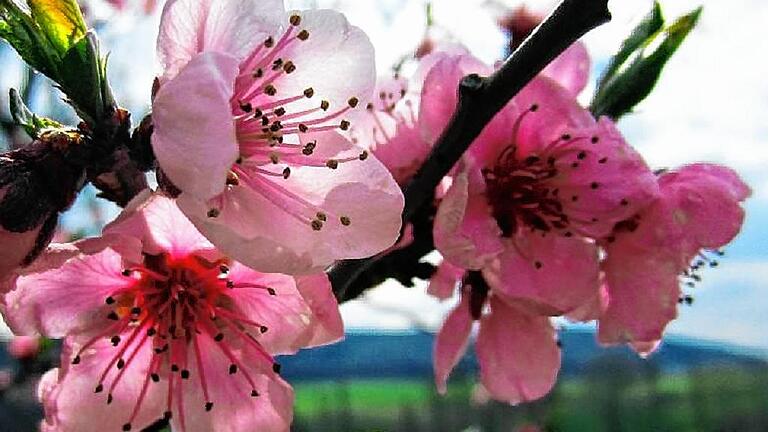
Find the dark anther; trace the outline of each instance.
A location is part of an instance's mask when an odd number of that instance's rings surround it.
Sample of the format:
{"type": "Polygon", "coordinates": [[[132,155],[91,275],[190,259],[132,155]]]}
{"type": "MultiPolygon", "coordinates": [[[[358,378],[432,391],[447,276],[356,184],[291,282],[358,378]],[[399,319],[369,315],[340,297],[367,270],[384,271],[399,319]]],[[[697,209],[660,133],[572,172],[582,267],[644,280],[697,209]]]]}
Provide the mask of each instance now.
{"type": "Polygon", "coordinates": [[[207,216],[210,218],[217,218],[220,214],[220,210],[213,208],[208,211],[207,216]]]}
{"type": "Polygon", "coordinates": [[[236,364],[231,364],[229,367],[229,371],[228,369],[229,374],[234,374],[237,372],[238,368],[236,364]]]}
{"type": "Polygon", "coordinates": [[[107,297],[105,301],[105,302],[107,305],[111,305],[115,303],[115,299],[112,297],[107,297]]]}
{"type": "Polygon", "coordinates": [[[258,391],[254,390],[252,390],[251,393],[251,397],[258,397],[259,395],[258,391]]]}
{"type": "Polygon", "coordinates": [[[340,124],[340,129],[344,131],[350,130],[349,129],[350,125],[350,122],[346,120],[342,120],[340,124]]]}
{"type": "Polygon", "coordinates": [[[539,108],[539,105],[537,104],[532,104],[529,110],[532,112],[536,112],[539,108]]]}
{"type": "Polygon", "coordinates": [[[122,369],[125,365],[125,360],[121,358],[120,358],[117,363],[116,365],[117,369],[122,369]]]}
{"type": "Polygon", "coordinates": [[[308,98],[312,98],[314,95],[314,89],[310,87],[310,88],[305,89],[303,92],[304,96],[308,98]]]}
{"type": "Polygon", "coordinates": [[[359,99],[357,97],[353,97],[348,100],[348,103],[351,108],[355,108],[358,104],[359,103],[359,99]]]}
{"type": "Polygon", "coordinates": [[[595,144],[599,142],[599,137],[595,136],[594,135],[591,139],[591,143],[595,144]]]}
{"type": "Polygon", "coordinates": [[[219,333],[215,335],[214,340],[217,342],[219,342],[223,340],[224,339],[224,335],[223,333],[219,333]]]}
{"type": "Polygon", "coordinates": [[[182,379],[189,379],[190,375],[190,374],[189,370],[185,370],[187,369],[181,371],[181,375],[180,373],[182,379]]]}
{"type": "Polygon", "coordinates": [[[253,107],[251,103],[241,103],[240,106],[241,110],[247,113],[249,113],[253,111],[253,107]]]}
{"type": "Polygon", "coordinates": [[[267,48],[271,48],[273,45],[274,47],[274,39],[271,37],[269,37],[265,40],[264,45],[267,48]]]}
{"type": "Polygon", "coordinates": [[[302,30],[297,36],[298,39],[304,41],[306,41],[309,37],[310,36],[309,32],[305,29],[306,30],[302,30]]]}
{"type": "Polygon", "coordinates": [[[577,155],[577,157],[579,160],[583,160],[585,159],[587,155],[586,152],[582,151],[577,155]]]}
{"type": "Polygon", "coordinates": [[[326,166],[331,169],[337,169],[339,165],[339,163],[337,160],[333,159],[329,159],[326,163],[326,166]]]}
{"type": "Polygon", "coordinates": [[[598,189],[599,185],[597,182],[592,182],[590,186],[592,190],[593,189],[594,191],[594,189],[598,189]]]}
{"type": "Polygon", "coordinates": [[[113,346],[116,346],[120,343],[121,339],[119,336],[115,335],[110,340],[113,346]]]}
{"type": "Polygon", "coordinates": [[[323,226],[323,222],[318,220],[313,220],[310,225],[314,231],[319,231],[321,230],[323,226]]]}
{"type": "Polygon", "coordinates": [[[305,133],[308,132],[309,128],[304,124],[303,123],[298,125],[298,128],[301,133],[305,133]]]}
{"type": "Polygon", "coordinates": [[[290,177],[291,173],[291,171],[289,167],[285,167],[282,173],[282,175],[284,179],[288,179],[290,177]]]}
{"type": "Polygon", "coordinates": [[[600,164],[605,164],[608,160],[608,158],[606,157],[604,157],[602,158],[598,161],[600,164]]]}
{"type": "Polygon", "coordinates": [[[104,385],[100,384],[95,388],[94,393],[99,393],[103,391],[103,386],[104,385]]]}
{"type": "Polygon", "coordinates": [[[324,100],[322,101],[321,102],[320,107],[323,111],[327,111],[329,109],[330,105],[330,104],[328,101],[324,100]]]}
{"type": "Polygon", "coordinates": [[[626,199],[622,199],[620,203],[621,206],[628,206],[629,204],[628,200],[626,199]]]}
{"type": "Polygon", "coordinates": [[[571,140],[571,135],[566,133],[561,136],[561,139],[565,141],[571,140]]]}
{"type": "Polygon", "coordinates": [[[160,378],[158,374],[156,373],[152,373],[151,376],[152,381],[156,383],[160,381],[160,378]]]}
{"type": "Polygon", "coordinates": [[[264,93],[268,95],[269,96],[275,96],[277,92],[277,90],[274,86],[274,85],[269,84],[271,85],[267,85],[264,89],[264,93]]]}
{"type": "Polygon", "coordinates": [[[122,275],[125,276],[130,276],[132,273],[133,272],[129,269],[125,269],[122,271],[122,275]]]}
{"type": "Polygon", "coordinates": [[[81,359],[79,355],[72,360],[72,364],[75,365],[79,364],[81,361],[81,359]]]}
{"type": "Polygon", "coordinates": [[[292,15],[289,20],[290,24],[294,26],[299,26],[301,23],[301,17],[298,15],[292,15]]]}
{"type": "Polygon", "coordinates": [[[113,395],[110,393],[107,398],[107,403],[108,405],[112,403],[113,399],[113,395]]]}
{"type": "Polygon", "coordinates": [[[347,216],[341,216],[340,219],[340,221],[343,226],[347,226],[351,225],[351,219],[347,216]]]}
{"type": "Polygon", "coordinates": [[[226,283],[226,287],[230,289],[233,289],[235,286],[234,282],[230,280],[227,280],[226,283]]]}
{"type": "Polygon", "coordinates": [[[536,261],[534,264],[534,265],[536,269],[540,269],[544,266],[543,265],[540,261],[536,261]]]}
{"type": "Polygon", "coordinates": [[[276,291],[272,288],[268,288],[267,291],[270,294],[268,295],[274,296],[276,295],[276,291]]]}
{"type": "Polygon", "coordinates": [[[116,312],[112,311],[107,316],[108,319],[117,321],[118,319],[119,321],[119,317],[116,312]]]}
{"type": "Polygon", "coordinates": [[[275,373],[280,374],[281,370],[281,365],[278,363],[274,363],[272,368],[275,373]]]}
{"type": "Polygon", "coordinates": [[[147,331],[147,336],[151,337],[155,336],[157,332],[155,328],[149,328],[147,331]]]}
{"type": "Polygon", "coordinates": [[[178,372],[180,369],[178,365],[174,364],[171,367],[171,371],[174,372],[178,372]]]}
{"type": "Polygon", "coordinates": [[[290,74],[294,72],[296,69],[296,67],[294,63],[290,61],[289,61],[284,64],[283,69],[286,74],[290,74]]]}
{"type": "Polygon", "coordinates": [[[364,161],[369,158],[369,153],[366,151],[362,151],[364,152],[361,152],[359,156],[358,155],[359,160],[364,161]]]}
{"type": "Polygon", "coordinates": [[[131,314],[136,315],[142,314],[141,313],[141,308],[139,307],[133,307],[131,310],[131,314]]]}
{"type": "Polygon", "coordinates": [[[268,331],[268,327],[266,326],[260,326],[260,332],[263,334],[267,332],[268,331]]]}
{"type": "Polygon", "coordinates": [[[171,419],[172,417],[172,412],[170,411],[165,411],[163,415],[163,419],[166,420],[166,421],[171,419]]]}
{"type": "Polygon", "coordinates": [[[321,212],[317,212],[316,214],[316,218],[319,220],[324,222],[327,221],[327,216],[325,213],[321,212]]]}
{"type": "Polygon", "coordinates": [[[129,423],[127,423],[123,425],[122,428],[123,431],[130,431],[132,429],[132,425],[129,423]]]}
{"type": "Polygon", "coordinates": [[[210,412],[212,409],[214,404],[212,403],[214,402],[206,402],[205,405],[205,410],[206,412],[210,412]]]}

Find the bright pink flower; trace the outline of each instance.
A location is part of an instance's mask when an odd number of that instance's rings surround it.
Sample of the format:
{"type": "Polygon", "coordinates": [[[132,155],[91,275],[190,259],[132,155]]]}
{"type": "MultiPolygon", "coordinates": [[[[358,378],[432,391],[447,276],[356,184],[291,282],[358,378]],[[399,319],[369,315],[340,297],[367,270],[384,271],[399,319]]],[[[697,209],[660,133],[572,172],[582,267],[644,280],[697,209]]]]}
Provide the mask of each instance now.
{"type": "MultiPolygon", "coordinates": [[[[479,270],[494,265],[499,276],[495,289],[510,298],[528,302],[541,313],[559,315],[575,309],[596,295],[599,285],[598,247],[593,239],[608,235],[616,223],[630,217],[652,199],[657,191],[655,178],[642,159],[623,139],[607,118],[597,121],[573,99],[573,94],[547,77],[536,77],[500,112],[472,145],[451,187],[439,207],[434,225],[435,245],[448,261],[463,268],[479,270]]],[[[421,118],[440,131],[450,110],[440,105],[460,77],[471,71],[462,66],[474,62],[466,59],[453,59],[436,64],[427,78],[421,104],[431,110],[421,118]]]]}
{"type": "Polygon", "coordinates": [[[399,235],[403,196],[384,165],[337,133],[350,127],[349,114],[360,104],[367,104],[374,85],[373,49],[366,35],[335,11],[323,10],[285,12],[282,0],[178,0],[167,2],[162,18],[157,50],[165,70],[153,104],[153,148],[162,170],[182,192],[178,204],[198,228],[224,252],[263,272],[306,273],[325,267],[337,259],[368,257],[392,245],[399,235]]]}
{"type": "Polygon", "coordinates": [[[750,195],[750,190],[733,170],[720,166],[709,164],[692,164],[660,175],[658,179],[661,195],[653,203],[633,217],[619,224],[605,246],[606,258],[603,264],[607,285],[607,304],[599,322],[599,341],[610,344],[632,342],[640,352],[654,349],[654,342],[660,340],[666,324],[677,316],[677,305],[681,296],[680,279],[686,275],[694,278],[700,267],[711,261],[706,254],[726,245],[738,234],[744,219],[744,211],[740,204],[750,195]]]}
{"type": "Polygon", "coordinates": [[[476,271],[466,273],[461,283],[461,300],[457,307],[449,314],[436,339],[433,360],[438,391],[445,394],[448,376],[466,351],[474,321],[480,321],[476,347],[480,370],[480,379],[492,398],[514,404],[534,400],[546,395],[554,385],[560,365],[560,353],[556,340],[556,335],[548,317],[531,312],[526,304],[504,298],[495,294],[483,278],[494,279],[486,270],[482,273],[476,271]]]}
{"type": "Polygon", "coordinates": [[[342,336],[340,316],[326,276],[310,276],[298,279],[283,275],[259,273],[220,254],[184,217],[172,200],[158,195],[138,198],[119,219],[105,229],[105,238],[93,240],[87,252],[73,254],[60,266],[17,278],[16,288],[4,297],[8,323],[15,332],[65,338],[62,367],[46,376],[39,390],[47,412],[43,430],[70,431],[140,430],[161,417],[170,417],[174,430],[199,431],[287,431],[291,422],[293,393],[289,385],[278,376],[279,368],[272,355],[291,353],[303,347],[331,342],[342,336]]]}
{"type": "Polygon", "coordinates": [[[40,338],[37,336],[15,336],[10,341],[8,345],[8,351],[11,356],[17,359],[27,359],[35,357],[40,352],[40,338]]]}

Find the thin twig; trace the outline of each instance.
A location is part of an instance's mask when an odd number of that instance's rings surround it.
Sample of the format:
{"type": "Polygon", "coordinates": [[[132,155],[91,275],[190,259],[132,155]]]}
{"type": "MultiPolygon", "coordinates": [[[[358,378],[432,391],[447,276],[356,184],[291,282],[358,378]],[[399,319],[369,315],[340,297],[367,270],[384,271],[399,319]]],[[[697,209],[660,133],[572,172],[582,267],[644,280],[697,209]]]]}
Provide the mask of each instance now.
{"type": "MultiPolygon", "coordinates": [[[[490,121],[524,86],[563,51],[588,31],[610,20],[611,16],[607,6],[607,0],[563,0],[544,22],[521,44],[495,73],[487,78],[475,74],[464,77],[458,88],[459,97],[456,113],[436,143],[431,154],[405,189],[405,207],[403,219],[407,223],[422,205],[433,196],[434,189],[490,121]]],[[[337,298],[343,302],[348,286],[379,257],[360,260],[350,260],[337,263],[328,273],[337,298]]]]}

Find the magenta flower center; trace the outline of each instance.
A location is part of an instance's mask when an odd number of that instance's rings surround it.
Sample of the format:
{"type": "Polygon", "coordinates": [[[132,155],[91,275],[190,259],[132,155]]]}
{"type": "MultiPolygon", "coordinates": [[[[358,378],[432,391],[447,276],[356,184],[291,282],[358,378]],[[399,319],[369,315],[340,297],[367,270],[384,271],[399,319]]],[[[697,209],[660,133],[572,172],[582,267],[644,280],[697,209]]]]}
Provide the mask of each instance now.
{"type": "Polygon", "coordinates": [[[205,410],[210,411],[215,403],[210,397],[204,359],[206,353],[201,351],[200,338],[211,339],[230,362],[228,373],[235,379],[245,380],[251,389],[251,396],[256,398],[259,394],[255,381],[235,354],[235,350],[247,344],[251,349],[242,352],[257,353],[258,358],[249,359],[249,364],[256,362],[266,363],[277,374],[280,367],[261,345],[256,336],[269,331],[265,325],[250,320],[237,310],[234,290],[249,289],[268,297],[277,295],[273,288],[255,284],[233,282],[227,276],[229,269],[224,260],[211,262],[197,255],[174,258],[166,253],[157,256],[145,255],[144,265],[123,270],[122,276],[132,281],[128,286],[116,289],[104,300],[110,311],[104,316],[104,331],[95,336],[82,347],[73,359],[73,365],[79,364],[84,353],[98,341],[108,337],[115,348],[115,354],[105,366],[95,389],[96,394],[107,390],[107,404],[111,403],[114,391],[120,383],[125,371],[131,366],[142,348],[151,347],[152,353],[144,382],[128,422],[123,429],[130,430],[132,422],[138,414],[149,386],[167,380],[167,406],[164,416],[169,419],[176,412],[183,422],[183,394],[185,385],[199,385],[206,399],[205,410]],[[199,376],[192,378],[190,370],[193,363],[199,376]]]}

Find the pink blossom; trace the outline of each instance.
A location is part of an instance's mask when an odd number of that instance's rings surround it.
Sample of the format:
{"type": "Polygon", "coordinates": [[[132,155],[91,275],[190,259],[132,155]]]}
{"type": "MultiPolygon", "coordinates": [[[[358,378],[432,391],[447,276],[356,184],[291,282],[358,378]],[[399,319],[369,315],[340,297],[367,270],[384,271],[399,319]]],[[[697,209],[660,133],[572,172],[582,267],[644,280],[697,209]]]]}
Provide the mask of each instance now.
{"type": "MultiPolygon", "coordinates": [[[[528,302],[541,313],[559,315],[575,309],[596,295],[599,285],[598,247],[594,240],[610,233],[615,224],[631,216],[652,199],[658,191],[655,178],[642,159],[623,139],[606,117],[597,121],[574,100],[572,93],[549,78],[540,75],[527,85],[493,120],[471,147],[438,210],[434,227],[435,245],[448,261],[463,268],[478,270],[494,265],[499,278],[495,290],[511,298],[528,302]]],[[[440,131],[450,110],[440,105],[460,77],[469,72],[463,65],[472,64],[472,60],[453,59],[436,64],[426,80],[422,104],[435,109],[421,118],[440,131]]]]}
{"type": "Polygon", "coordinates": [[[392,245],[399,235],[403,196],[383,164],[338,133],[349,129],[353,109],[368,103],[374,84],[373,48],[364,33],[335,11],[321,10],[285,12],[282,0],[193,1],[179,0],[167,2],[162,17],[157,49],[164,71],[153,105],[154,132],[152,145],[162,170],[182,192],[178,204],[195,225],[224,252],[263,272],[306,273],[325,267],[337,259],[368,257],[392,245]]]}
{"type": "Polygon", "coordinates": [[[617,225],[616,229],[606,243],[606,258],[602,266],[606,276],[607,301],[599,320],[599,341],[609,344],[630,342],[641,352],[653,351],[668,322],[677,317],[677,305],[682,293],[680,288],[681,278],[698,278],[697,274],[701,267],[714,262],[707,255],[729,243],[740,231],[744,218],[744,210],[740,205],[750,194],[750,190],[734,171],[722,166],[710,164],[692,164],[660,175],[658,179],[661,195],[650,205],[631,218],[617,225]]]}
{"type": "Polygon", "coordinates": [[[31,254],[35,247],[40,229],[40,226],[34,229],[20,233],[10,231],[0,228],[0,242],[3,246],[0,252],[0,281],[9,277],[11,277],[12,273],[24,264],[27,257],[31,254]]]}
{"type": "Polygon", "coordinates": [[[341,320],[327,279],[324,275],[295,278],[283,275],[259,273],[221,254],[196,230],[175,205],[174,201],[159,195],[141,196],[132,202],[126,212],[105,229],[105,236],[80,249],[59,266],[18,277],[15,289],[6,295],[4,301],[8,323],[17,334],[40,334],[57,338],[65,337],[61,368],[48,373],[40,385],[40,395],[47,411],[42,430],[72,431],[140,430],[162,417],[170,418],[174,430],[199,431],[288,431],[291,422],[293,393],[289,385],[279,377],[279,366],[272,356],[295,352],[299,348],[332,342],[342,336],[341,320]]]}
{"type": "Polygon", "coordinates": [[[548,317],[534,313],[523,303],[508,299],[496,294],[485,280],[495,278],[487,271],[466,273],[461,280],[460,303],[448,316],[436,338],[433,361],[438,392],[445,393],[448,376],[466,351],[474,321],[479,322],[476,350],[480,368],[480,380],[492,398],[514,404],[534,400],[546,395],[555,383],[560,364],[560,353],[556,340],[556,335],[548,317]]]}
{"type": "Polygon", "coordinates": [[[15,336],[10,341],[8,345],[8,352],[13,357],[21,360],[35,357],[40,352],[40,338],[37,336],[15,336]]]}

